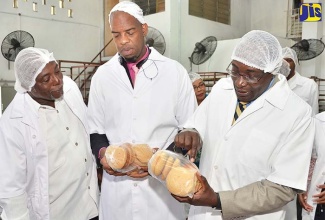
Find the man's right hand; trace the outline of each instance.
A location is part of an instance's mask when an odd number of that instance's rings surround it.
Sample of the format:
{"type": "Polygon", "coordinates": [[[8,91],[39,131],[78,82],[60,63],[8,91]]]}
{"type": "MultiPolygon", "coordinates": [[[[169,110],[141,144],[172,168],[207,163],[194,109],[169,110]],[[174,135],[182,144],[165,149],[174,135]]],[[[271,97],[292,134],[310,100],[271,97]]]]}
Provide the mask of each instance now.
{"type": "Polygon", "coordinates": [[[194,162],[198,151],[202,146],[202,142],[200,136],[198,132],[194,130],[186,130],[185,128],[185,130],[177,134],[174,141],[176,147],[184,148],[185,149],[190,150],[186,153],[189,155],[191,161],[194,162]]]}
{"type": "Polygon", "coordinates": [[[100,155],[101,160],[100,158],[100,163],[101,163],[103,167],[103,171],[104,169],[108,174],[116,176],[123,176],[127,174],[123,173],[122,173],[115,171],[109,166],[105,156],[104,157],[105,153],[104,149],[102,154],[102,152],[100,152],[101,156],[100,155]],[[104,155],[102,155],[103,153],[104,155]]]}

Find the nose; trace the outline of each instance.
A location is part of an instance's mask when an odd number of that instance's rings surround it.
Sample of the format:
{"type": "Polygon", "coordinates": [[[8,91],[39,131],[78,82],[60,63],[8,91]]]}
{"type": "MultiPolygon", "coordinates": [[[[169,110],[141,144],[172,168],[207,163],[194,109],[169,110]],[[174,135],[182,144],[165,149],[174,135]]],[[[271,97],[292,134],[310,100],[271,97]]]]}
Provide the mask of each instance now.
{"type": "Polygon", "coordinates": [[[246,85],[247,85],[247,81],[245,79],[242,75],[238,75],[240,76],[236,78],[235,81],[235,82],[238,87],[242,87],[246,85]]]}
{"type": "Polygon", "coordinates": [[[61,74],[54,76],[54,83],[55,85],[59,85],[62,84],[63,77],[62,72],[61,74]]]}
{"type": "Polygon", "coordinates": [[[122,45],[123,45],[129,42],[129,36],[128,38],[127,34],[122,34],[121,39],[121,41],[120,41],[122,45]]]}

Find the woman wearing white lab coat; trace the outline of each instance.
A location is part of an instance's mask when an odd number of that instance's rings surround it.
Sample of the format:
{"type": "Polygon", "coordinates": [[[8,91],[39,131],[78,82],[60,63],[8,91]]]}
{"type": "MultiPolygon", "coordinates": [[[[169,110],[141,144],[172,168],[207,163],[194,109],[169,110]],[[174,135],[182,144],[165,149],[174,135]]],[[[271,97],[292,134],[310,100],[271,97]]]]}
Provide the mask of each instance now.
{"type": "MultiPolygon", "coordinates": [[[[313,200],[317,198],[313,197],[315,195],[320,193],[321,189],[317,188],[317,185],[323,185],[325,182],[325,112],[323,112],[315,116],[316,131],[314,145],[314,150],[316,154],[316,161],[310,185],[308,190],[307,199],[307,204],[309,204],[313,208],[311,212],[304,210],[306,209],[302,209],[302,219],[305,220],[314,220],[317,205],[313,200]]],[[[325,204],[322,205],[325,206],[325,204]]]]}
{"type": "MultiPolygon", "coordinates": [[[[48,150],[38,123],[38,115],[33,109],[31,102],[26,100],[32,98],[26,93],[17,93],[0,120],[0,180],[0,205],[8,198],[18,198],[16,210],[7,210],[10,212],[23,213],[26,215],[17,217],[20,220],[50,220],[49,191],[48,150]]],[[[63,98],[66,103],[83,124],[86,132],[88,133],[88,127],[86,119],[86,108],[77,85],[69,77],[63,76],[64,86],[64,94],[63,98]]],[[[98,205],[98,191],[96,171],[94,159],[91,152],[90,145],[86,150],[89,157],[86,163],[87,172],[90,178],[87,181],[89,193],[94,202],[98,205]]],[[[65,201],[67,206],[74,206],[67,201],[65,201]]],[[[66,155],[64,159],[69,159],[69,155],[66,155]]],[[[89,135],[87,135],[88,142],[89,143],[89,135]]],[[[64,182],[64,178],[60,181],[64,182]]]]}

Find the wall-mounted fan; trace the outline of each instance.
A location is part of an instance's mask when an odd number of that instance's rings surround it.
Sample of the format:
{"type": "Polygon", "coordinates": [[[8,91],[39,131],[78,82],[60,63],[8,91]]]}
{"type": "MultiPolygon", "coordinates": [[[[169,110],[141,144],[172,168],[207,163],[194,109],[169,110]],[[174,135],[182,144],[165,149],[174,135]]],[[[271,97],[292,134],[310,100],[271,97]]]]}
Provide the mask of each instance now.
{"type": "Polygon", "coordinates": [[[160,31],[154,28],[149,26],[148,28],[148,32],[146,37],[145,38],[146,44],[150,47],[154,47],[160,54],[164,54],[166,47],[165,39],[164,38],[160,31]]]}
{"type": "Polygon", "coordinates": [[[205,38],[201,41],[196,43],[195,46],[194,50],[189,58],[191,63],[196,64],[194,65],[199,65],[203,63],[209,59],[212,55],[216,49],[217,45],[217,38],[213,36],[210,36],[205,38]]]}
{"type": "Polygon", "coordinates": [[[33,36],[29,33],[25,31],[19,30],[9,33],[3,40],[1,46],[1,50],[2,54],[8,61],[8,67],[10,70],[10,61],[15,61],[15,59],[18,53],[23,49],[29,47],[34,47],[35,43],[33,36]]]}
{"type": "Polygon", "coordinates": [[[294,44],[291,48],[296,52],[298,60],[300,61],[313,59],[322,53],[325,47],[324,43],[320,40],[316,39],[304,39],[294,44]]]}

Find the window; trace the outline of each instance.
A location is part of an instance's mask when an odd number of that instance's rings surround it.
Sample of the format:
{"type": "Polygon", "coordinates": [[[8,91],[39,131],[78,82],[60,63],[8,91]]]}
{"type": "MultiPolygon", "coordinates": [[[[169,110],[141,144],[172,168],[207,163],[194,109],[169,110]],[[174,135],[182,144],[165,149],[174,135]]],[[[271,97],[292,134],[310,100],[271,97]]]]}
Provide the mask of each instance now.
{"type": "Polygon", "coordinates": [[[135,3],[138,4],[143,11],[143,14],[146,15],[154,14],[160,12],[165,11],[165,0],[131,0],[135,3]]]}
{"type": "Polygon", "coordinates": [[[230,0],[189,0],[189,15],[191,15],[207,19],[213,21],[219,22],[221,23],[230,25],[230,0]]]}

